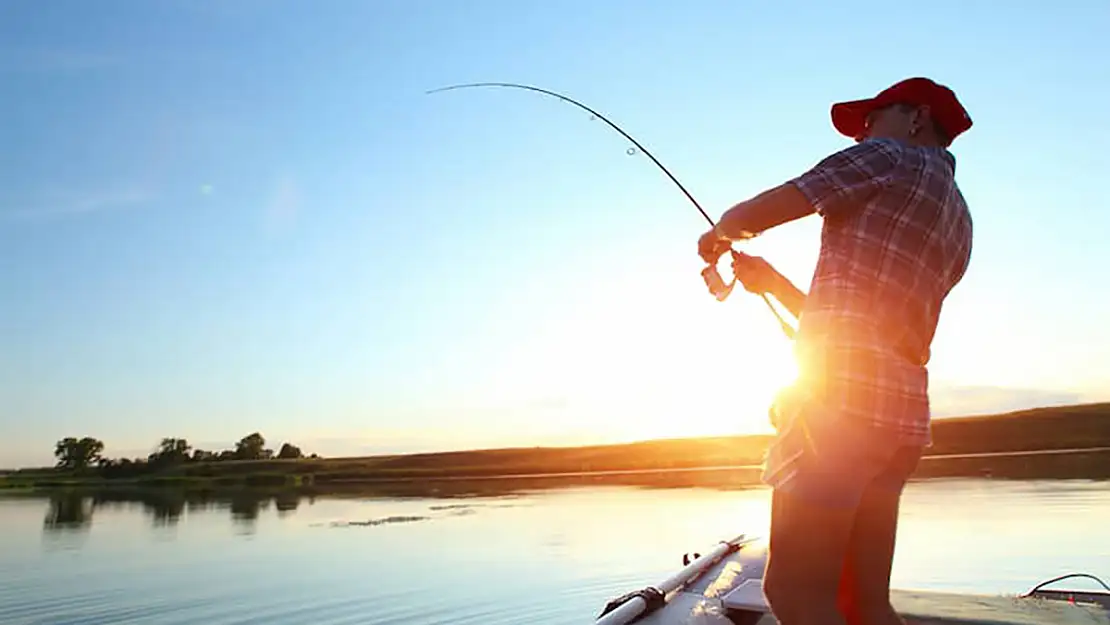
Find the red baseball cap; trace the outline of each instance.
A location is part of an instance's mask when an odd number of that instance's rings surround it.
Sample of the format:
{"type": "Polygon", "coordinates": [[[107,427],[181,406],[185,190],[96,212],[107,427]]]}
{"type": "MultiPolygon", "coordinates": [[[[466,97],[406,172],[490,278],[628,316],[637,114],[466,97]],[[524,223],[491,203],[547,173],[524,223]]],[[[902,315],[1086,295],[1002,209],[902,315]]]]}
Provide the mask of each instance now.
{"type": "Polygon", "coordinates": [[[920,77],[914,77],[899,82],[882,91],[873,98],[836,103],[831,108],[832,123],[839,133],[852,138],[858,137],[864,133],[868,115],[875,110],[897,104],[906,104],[929,107],[932,117],[945,132],[950,140],[954,139],[972,126],[971,118],[952,90],[929,79],[920,77]]]}

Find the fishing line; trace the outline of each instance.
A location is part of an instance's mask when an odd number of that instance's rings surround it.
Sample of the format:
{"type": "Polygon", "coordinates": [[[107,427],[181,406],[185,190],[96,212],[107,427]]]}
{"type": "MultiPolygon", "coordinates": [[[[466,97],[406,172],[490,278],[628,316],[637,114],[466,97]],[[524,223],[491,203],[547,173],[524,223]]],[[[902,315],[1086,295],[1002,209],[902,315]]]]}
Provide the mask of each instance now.
{"type": "MultiPolygon", "coordinates": [[[[635,155],[638,150],[646,156],[676,185],[712,227],[717,227],[715,222],[686,188],[650,151],[615,123],[599,112],[568,96],[542,88],[528,85],[504,82],[480,82],[451,85],[427,91],[427,95],[460,89],[489,87],[522,89],[551,96],[577,107],[589,113],[592,118],[600,119],[634,145],[625,152],[629,155],[635,155]]],[[[707,285],[720,302],[725,300],[731,292],[736,282],[735,275],[730,284],[725,284],[716,269],[715,265],[711,263],[702,273],[707,285]]],[[[779,322],[782,329],[788,338],[794,339],[795,330],[781,315],[771,302],[766,293],[759,293],[761,297],[779,322]]],[[[739,257],[740,253],[730,247],[729,249],[734,259],[739,257]]]]}

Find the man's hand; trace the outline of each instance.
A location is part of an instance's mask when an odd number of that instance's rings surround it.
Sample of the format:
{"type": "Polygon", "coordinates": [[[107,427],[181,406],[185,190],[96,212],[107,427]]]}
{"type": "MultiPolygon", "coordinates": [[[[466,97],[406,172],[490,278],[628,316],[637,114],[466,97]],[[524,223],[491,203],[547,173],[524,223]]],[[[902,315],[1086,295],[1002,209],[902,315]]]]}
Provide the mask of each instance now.
{"type": "Polygon", "coordinates": [[[720,257],[731,248],[731,241],[722,234],[719,229],[715,227],[702,235],[698,241],[698,252],[700,257],[709,265],[715,265],[720,257]]]}
{"type": "Polygon", "coordinates": [[[782,277],[766,260],[761,257],[735,252],[733,256],[732,266],[733,274],[746,290],[756,294],[769,293],[778,297],[782,277]]]}

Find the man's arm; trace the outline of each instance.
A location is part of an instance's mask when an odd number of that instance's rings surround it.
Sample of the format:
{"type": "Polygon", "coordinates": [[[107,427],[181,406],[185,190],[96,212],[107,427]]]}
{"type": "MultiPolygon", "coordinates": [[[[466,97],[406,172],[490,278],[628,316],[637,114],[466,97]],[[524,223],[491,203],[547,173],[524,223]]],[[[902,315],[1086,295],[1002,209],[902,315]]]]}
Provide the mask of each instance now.
{"type": "Polygon", "coordinates": [[[901,159],[901,145],[890,141],[867,141],[832,154],[801,175],[731,208],[722,216],[716,230],[719,235],[734,240],[741,240],[782,224],[816,213],[823,217],[840,216],[860,209],[870,197],[887,185],[890,177],[901,159]]]}
{"type": "Polygon", "coordinates": [[[806,196],[792,183],[788,182],[766,191],[750,199],[735,205],[723,213],[718,223],[717,229],[720,235],[732,240],[741,240],[769,229],[815,213],[815,209],[806,196]]]}

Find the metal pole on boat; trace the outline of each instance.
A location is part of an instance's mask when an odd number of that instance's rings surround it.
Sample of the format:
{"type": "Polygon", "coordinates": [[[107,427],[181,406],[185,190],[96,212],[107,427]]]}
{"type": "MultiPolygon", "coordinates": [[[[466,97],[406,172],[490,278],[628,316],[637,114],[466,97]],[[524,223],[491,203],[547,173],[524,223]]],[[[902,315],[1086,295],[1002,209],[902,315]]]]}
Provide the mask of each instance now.
{"type": "Polygon", "coordinates": [[[630,593],[612,602],[595,622],[595,625],[626,625],[661,606],[648,599],[664,602],[667,596],[684,587],[698,577],[728,554],[737,550],[745,544],[756,540],[742,535],[731,540],[722,542],[712,550],[697,558],[675,574],[656,585],[634,593],[630,593]]]}

